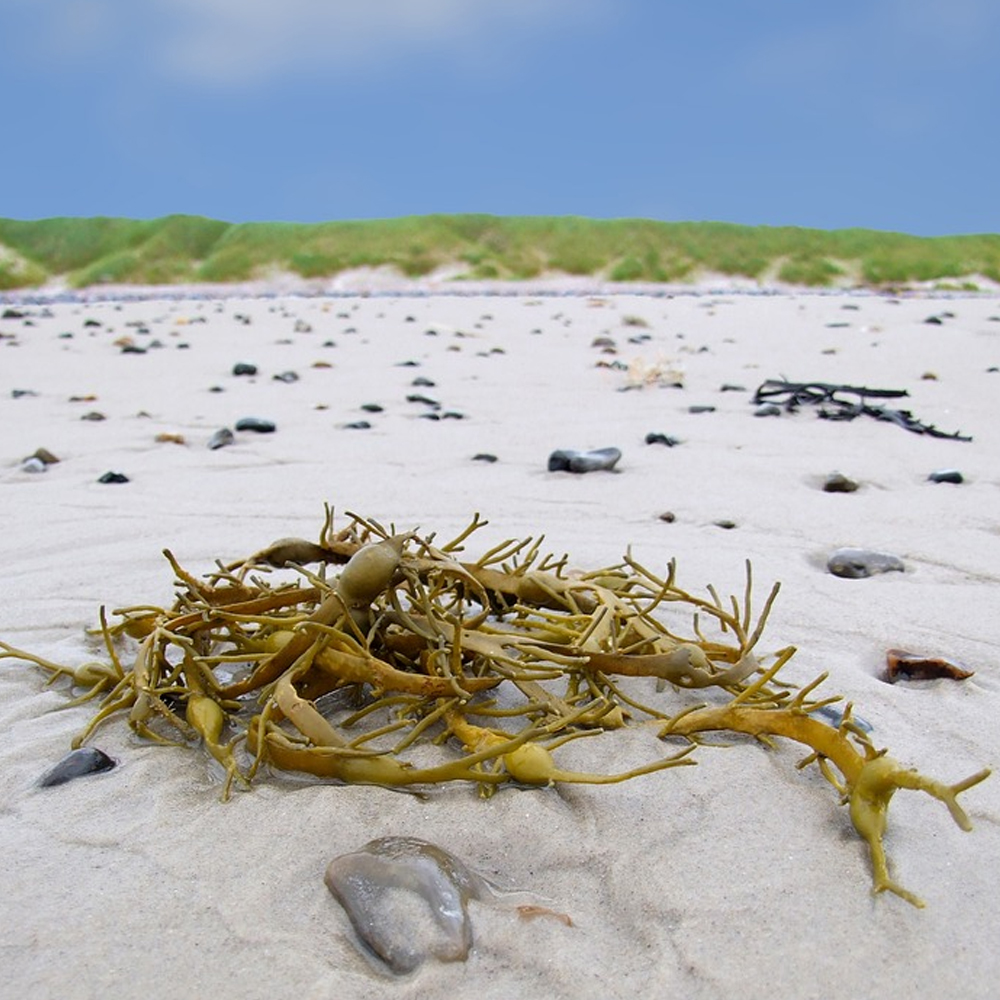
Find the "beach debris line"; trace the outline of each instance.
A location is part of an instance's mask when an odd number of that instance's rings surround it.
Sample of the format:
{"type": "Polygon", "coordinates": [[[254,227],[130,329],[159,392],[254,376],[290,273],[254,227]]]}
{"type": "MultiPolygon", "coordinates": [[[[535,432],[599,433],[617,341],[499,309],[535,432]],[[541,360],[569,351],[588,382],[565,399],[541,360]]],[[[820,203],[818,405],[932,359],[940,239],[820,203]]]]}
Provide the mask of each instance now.
{"type": "Polygon", "coordinates": [[[781,379],[768,379],[759,385],[749,402],[758,407],[757,415],[771,414],[775,412],[771,407],[781,405],[786,412],[794,412],[803,405],[818,406],[817,415],[824,419],[849,421],[860,415],[867,415],[879,420],[893,423],[909,431],[934,437],[968,442],[973,439],[958,432],[947,433],[917,419],[908,409],[893,409],[872,400],[881,400],[905,398],[909,396],[908,390],[876,389],[859,386],[813,382],[796,383],[781,379]]]}
{"type": "Polygon", "coordinates": [[[608,784],[692,763],[706,731],[748,733],[770,746],[775,736],[805,744],[819,770],[849,806],[852,825],[869,846],[875,892],[890,891],[917,906],[921,901],[889,877],[883,842],[890,798],[900,788],[922,791],[944,803],[962,830],[971,826],[956,797],[989,776],[988,768],[950,786],[901,765],[876,748],[847,705],[835,726],[818,714],[842,699],[817,693],[826,673],[801,688],[777,677],[796,651],[793,646],[765,655],[756,650],[780,586],[773,586],[758,613],[754,610],[752,570],[747,562],[743,596],[724,599],[710,586],[703,595],[682,588],[672,561],[658,574],[627,553],[618,564],[589,572],[571,571],[567,555],[543,554],[541,537],[502,541],[472,560],[464,555],[468,540],[487,523],[476,514],[465,529],[446,543],[353,514],[339,531],[329,506],[317,542],[287,537],[197,579],[166,549],[177,597],[169,609],[142,604],[99,616],[104,658],[74,668],[0,642],[0,657],[26,661],[79,690],[77,702],[99,700],[96,712],[72,745],[83,746],[106,719],[123,717],[140,737],[167,744],[203,747],[224,773],[223,799],[235,783],[247,787],[264,766],[341,782],[406,787],[468,781],[487,797],[504,785],[608,784]],[[651,729],[664,740],[683,738],[684,745],[617,772],[572,770],[558,762],[558,750],[570,741],[608,735],[624,727],[651,729]]]}

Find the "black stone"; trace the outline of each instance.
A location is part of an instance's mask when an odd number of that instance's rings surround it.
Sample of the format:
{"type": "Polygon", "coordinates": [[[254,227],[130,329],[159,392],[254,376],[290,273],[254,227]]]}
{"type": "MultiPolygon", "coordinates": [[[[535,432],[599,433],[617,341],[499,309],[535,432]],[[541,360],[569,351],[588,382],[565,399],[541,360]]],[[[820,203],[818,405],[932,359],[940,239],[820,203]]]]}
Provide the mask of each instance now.
{"type": "Polygon", "coordinates": [[[276,424],[272,421],[266,419],[255,417],[244,417],[236,422],[235,427],[236,431],[251,431],[259,433],[273,433],[276,429],[276,424]]]}
{"type": "Polygon", "coordinates": [[[370,429],[372,425],[367,420],[359,420],[344,425],[345,429],[357,429],[359,430],[370,429]]]}
{"type": "Polygon", "coordinates": [[[478,461],[492,464],[498,460],[496,455],[489,453],[478,453],[473,456],[473,461],[478,461]]]}
{"type": "Polygon", "coordinates": [[[692,414],[697,414],[715,412],[716,407],[712,405],[702,405],[696,404],[688,407],[688,412],[692,414]]]}
{"type": "Polygon", "coordinates": [[[656,444],[661,444],[669,447],[673,447],[680,443],[678,439],[672,437],[661,433],[651,432],[645,436],[645,442],[647,445],[656,444]]]}
{"type": "Polygon", "coordinates": [[[272,379],[288,384],[293,383],[299,380],[299,375],[292,370],[273,375],[272,379]]]}
{"type": "Polygon", "coordinates": [[[106,484],[117,484],[130,482],[129,481],[128,477],[122,473],[113,471],[108,471],[101,476],[98,480],[99,483],[106,484]]]}
{"type": "Polygon", "coordinates": [[[929,480],[936,483],[947,483],[960,484],[964,482],[964,478],[961,472],[956,469],[943,469],[932,472],[928,477],[929,480]]]}
{"type": "Polygon", "coordinates": [[[83,776],[107,771],[114,768],[118,762],[96,747],[82,747],[72,751],[41,777],[38,783],[40,787],[53,787],[83,776]]]}
{"type": "Polygon", "coordinates": [[[232,373],[235,376],[251,376],[256,375],[258,370],[255,364],[239,362],[233,366],[232,373]]]}
{"type": "Polygon", "coordinates": [[[227,427],[223,427],[216,431],[208,441],[207,446],[210,450],[217,450],[235,442],[235,437],[232,431],[227,427]]]}
{"type": "Polygon", "coordinates": [[[379,413],[384,411],[384,409],[380,404],[374,403],[366,403],[361,405],[360,409],[365,412],[374,413],[379,413]]]}

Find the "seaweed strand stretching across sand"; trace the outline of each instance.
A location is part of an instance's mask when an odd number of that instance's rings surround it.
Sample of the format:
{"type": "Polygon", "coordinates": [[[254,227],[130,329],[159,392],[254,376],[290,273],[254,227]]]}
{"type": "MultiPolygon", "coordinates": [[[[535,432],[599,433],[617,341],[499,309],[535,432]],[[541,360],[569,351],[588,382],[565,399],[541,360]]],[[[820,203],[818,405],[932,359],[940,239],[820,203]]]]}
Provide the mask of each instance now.
{"type": "Polygon", "coordinates": [[[661,577],[627,554],[620,564],[593,572],[569,572],[566,559],[541,554],[541,538],[503,542],[473,562],[460,558],[467,540],[484,524],[477,515],[459,536],[444,544],[351,514],[349,526],[336,532],[329,507],[318,543],[286,538],[198,580],[165,552],[178,586],[171,609],[143,606],[121,609],[111,625],[102,611],[100,629],[108,661],[67,668],[0,642],[0,657],[26,660],[84,690],[77,702],[104,696],[95,715],[73,744],[79,747],[106,719],[123,714],[138,735],[164,743],[201,745],[224,771],[223,799],[236,781],[248,786],[265,765],[339,781],[401,787],[465,780],[490,796],[503,784],[611,783],[692,763],[702,733],[713,730],[791,739],[811,748],[809,757],[841,794],[856,829],[870,847],[874,891],[890,890],[916,906],[921,901],[889,876],[883,841],[890,798],[900,787],[923,791],[944,802],[962,830],[971,827],[956,795],[988,777],[988,769],[950,786],[907,769],[878,750],[847,709],[836,726],[814,716],[839,698],[815,696],[823,677],[799,689],[778,679],[794,648],[760,659],[755,652],[779,587],[775,585],[755,617],[749,563],[742,598],[722,599],[712,587],[704,598],[679,587],[673,562],[661,577]],[[558,765],[555,752],[568,742],[625,727],[654,725],[662,738],[685,737],[683,748],[617,773],[580,772],[558,765]],[[715,705],[671,705],[678,688],[722,691],[727,700],[715,705]],[[123,666],[127,647],[134,646],[132,667],[123,666]],[[640,679],[656,681],[644,692],[640,679]]]}

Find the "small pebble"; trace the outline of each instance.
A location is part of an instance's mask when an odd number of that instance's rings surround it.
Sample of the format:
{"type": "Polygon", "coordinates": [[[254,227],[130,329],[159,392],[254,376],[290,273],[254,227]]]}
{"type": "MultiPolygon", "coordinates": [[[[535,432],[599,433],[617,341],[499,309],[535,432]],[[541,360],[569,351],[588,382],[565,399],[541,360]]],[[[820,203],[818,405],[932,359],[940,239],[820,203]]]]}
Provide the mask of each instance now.
{"type": "Polygon", "coordinates": [[[681,442],[677,439],[661,433],[651,432],[645,436],[645,442],[647,445],[656,444],[661,444],[672,448],[681,442]]]}
{"type": "Polygon", "coordinates": [[[134,344],[126,343],[121,346],[121,354],[146,354],[146,348],[134,344]]]}
{"type": "Polygon", "coordinates": [[[858,490],[858,483],[838,472],[832,472],[826,479],[823,485],[823,491],[831,493],[850,493],[858,490]]]}
{"type": "Polygon", "coordinates": [[[702,405],[696,404],[688,407],[688,412],[692,414],[697,414],[715,412],[716,407],[712,405],[702,405]]]}
{"type": "Polygon", "coordinates": [[[759,406],[755,409],[754,414],[755,417],[759,417],[780,416],[782,411],[778,405],[771,403],[767,403],[759,406]]]}
{"type": "Polygon", "coordinates": [[[947,483],[960,484],[964,482],[964,478],[960,470],[948,468],[934,471],[928,476],[928,480],[935,483],[947,483]]]}
{"type": "Polygon", "coordinates": [[[839,577],[851,579],[866,578],[876,574],[893,571],[903,572],[905,568],[903,562],[895,555],[876,551],[849,547],[836,549],[828,558],[827,567],[830,573],[839,577]]]}
{"type": "Polygon", "coordinates": [[[34,456],[30,456],[22,461],[20,468],[23,472],[32,473],[44,473],[47,469],[47,465],[40,459],[34,456]]]}
{"type": "Polygon", "coordinates": [[[299,375],[293,371],[287,371],[274,375],[272,379],[288,384],[294,383],[299,380],[299,375]]]}
{"type": "Polygon", "coordinates": [[[359,420],[343,425],[345,429],[354,429],[363,430],[371,428],[371,423],[365,420],[359,420]]]}
{"type": "Polygon", "coordinates": [[[729,519],[721,519],[713,522],[714,525],[725,530],[731,530],[737,527],[737,523],[729,519]]]}
{"type": "Polygon", "coordinates": [[[236,422],[235,427],[236,431],[251,431],[259,433],[273,433],[276,429],[276,425],[273,421],[261,418],[251,416],[242,418],[236,422]]]}
{"type": "Polygon", "coordinates": [[[420,394],[409,394],[406,398],[407,402],[424,404],[436,409],[440,408],[441,404],[435,400],[420,394]]]}
{"type": "Polygon", "coordinates": [[[384,408],[380,405],[376,403],[366,403],[361,405],[360,409],[365,412],[374,413],[378,413],[383,412],[384,408]]]}
{"type": "Polygon", "coordinates": [[[611,447],[587,451],[580,451],[569,449],[556,450],[551,453],[548,460],[548,471],[567,471],[575,473],[582,473],[601,470],[608,471],[612,470],[621,457],[621,453],[619,449],[611,447]]]}
{"type": "Polygon", "coordinates": [[[104,421],[106,418],[104,414],[98,411],[90,411],[90,412],[83,414],[80,419],[85,421],[96,422],[104,421]]]}
{"type": "Polygon", "coordinates": [[[720,392],[742,392],[746,391],[746,387],[738,384],[725,383],[720,386],[720,392]]]}
{"type": "Polygon", "coordinates": [[[56,464],[61,460],[44,447],[40,447],[32,454],[31,458],[36,458],[46,465],[56,464]]]}
{"type": "Polygon", "coordinates": [[[72,751],[41,777],[38,782],[40,787],[51,787],[63,784],[76,778],[113,769],[118,762],[96,747],[81,747],[72,751]]]}
{"type": "Polygon", "coordinates": [[[658,519],[666,523],[674,523],[676,519],[675,513],[671,511],[665,511],[658,515],[658,519]]]}
{"type": "Polygon", "coordinates": [[[122,473],[113,471],[108,471],[98,478],[98,482],[104,484],[117,484],[130,482],[129,481],[128,477],[122,473]]]}
{"type": "Polygon", "coordinates": [[[478,453],[473,456],[473,461],[478,461],[488,463],[494,463],[498,460],[496,455],[489,453],[478,453]]]}
{"type": "Polygon", "coordinates": [[[437,384],[429,378],[422,376],[418,376],[412,380],[411,385],[415,387],[433,387],[437,384]]]}
{"type": "Polygon", "coordinates": [[[256,365],[249,363],[240,362],[235,364],[232,370],[232,374],[235,376],[251,376],[256,375],[258,370],[256,365]]]}
{"type": "Polygon", "coordinates": [[[210,450],[216,450],[234,443],[235,437],[232,431],[227,427],[223,427],[216,431],[209,439],[207,446],[210,450]]]}
{"type": "Polygon", "coordinates": [[[35,390],[27,389],[18,389],[16,388],[11,390],[11,397],[14,399],[35,397],[39,394],[35,390]]]}

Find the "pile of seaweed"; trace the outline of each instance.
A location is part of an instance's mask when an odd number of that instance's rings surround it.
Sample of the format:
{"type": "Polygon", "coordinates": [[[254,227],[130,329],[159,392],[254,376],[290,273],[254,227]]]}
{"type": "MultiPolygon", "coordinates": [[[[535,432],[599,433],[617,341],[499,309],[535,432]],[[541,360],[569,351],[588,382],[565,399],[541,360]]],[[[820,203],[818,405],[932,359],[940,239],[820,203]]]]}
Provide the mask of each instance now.
{"type": "Polygon", "coordinates": [[[800,742],[811,752],[799,766],[815,763],[849,806],[852,823],[870,847],[875,892],[888,890],[918,906],[921,901],[890,878],[882,843],[889,802],[897,788],[920,790],[944,802],[961,829],[971,828],[956,796],[987,777],[988,769],[950,786],[902,766],[875,747],[847,704],[842,712],[829,710],[840,698],[817,696],[826,674],[799,688],[778,678],[795,648],[762,657],[756,652],[778,585],[754,617],[750,564],[742,596],[723,600],[711,586],[702,597],[679,586],[673,562],[659,575],[626,554],[621,564],[591,572],[570,572],[567,558],[542,554],[542,538],[505,541],[471,561],[463,555],[467,541],[486,523],[477,515],[458,537],[442,543],[353,515],[340,531],[328,506],[318,542],[288,537],[198,580],[165,551],[176,580],[176,601],[168,610],[144,605],[99,615],[106,660],[69,668],[0,642],[0,657],[26,660],[83,690],[76,702],[99,699],[99,709],[73,745],[81,746],[107,718],[124,716],[137,735],[162,743],[203,747],[224,771],[223,799],[235,782],[247,787],[264,766],[342,782],[425,788],[443,782],[468,781],[488,796],[504,783],[540,787],[566,782],[609,783],[694,762],[692,756],[706,731],[741,732],[769,744],[774,736],[800,742]],[[613,774],[584,773],[560,768],[555,751],[566,742],[627,726],[652,726],[664,740],[682,740],[684,745],[631,770],[613,774]],[[715,690],[717,703],[673,706],[668,703],[683,689],[715,690]],[[429,744],[439,747],[432,760],[418,751],[429,744]]]}

